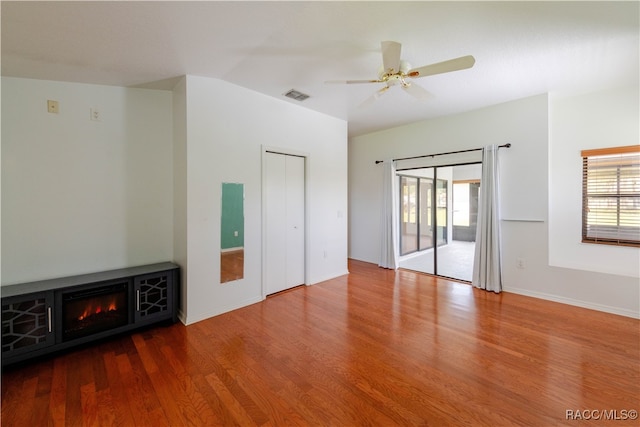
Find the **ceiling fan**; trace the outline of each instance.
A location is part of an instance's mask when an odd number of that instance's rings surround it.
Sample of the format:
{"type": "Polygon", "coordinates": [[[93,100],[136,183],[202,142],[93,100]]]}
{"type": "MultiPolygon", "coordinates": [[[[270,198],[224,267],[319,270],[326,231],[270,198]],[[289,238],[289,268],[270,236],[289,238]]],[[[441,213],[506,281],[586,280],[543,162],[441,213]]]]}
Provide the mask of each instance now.
{"type": "Polygon", "coordinates": [[[401,50],[401,44],[394,41],[382,41],[381,46],[383,64],[378,73],[378,79],[362,80],[335,80],[327,81],[327,83],[340,83],[349,84],[372,83],[386,83],[383,87],[362,103],[362,106],[370,104],[382,95],[393,86],[398,85],[404,89],[407,93],[421,100],[426,98],[430,95],[425,89],[418,85],[412,84],[412,79],[471,68],[475,63],[475,58],[470,55],[465,56],[416,68],[411,68],[410,64],[400,58],[401,50]]]}

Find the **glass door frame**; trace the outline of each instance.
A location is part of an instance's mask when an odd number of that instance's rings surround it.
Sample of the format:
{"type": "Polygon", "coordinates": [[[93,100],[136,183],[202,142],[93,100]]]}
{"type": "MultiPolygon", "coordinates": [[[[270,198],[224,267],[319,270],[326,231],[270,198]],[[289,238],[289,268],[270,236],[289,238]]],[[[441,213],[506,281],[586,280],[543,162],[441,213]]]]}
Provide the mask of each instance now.
{"type": "MultiPolygon", "coordinates": [[[[445,189],[447,193],[445,197],[447,201],[446,206],[446,214],[445,218],[448,218],[448,211],[451,207],[448,202],[448,180],[438,179],[438,168],[452,168],[458,166],[473,165],[478,164],[482,165],[482,161],[467,162],[420,167],[416,167],[404,169],[397,169],[396,174],[398,178],[399,210],[399,219],[397,224],[399,239],[399,252],[400,256],[409,255],[433,248],[433,256],[434,266],[433,273],[426,273],[446,278],[457,280],[463,280],[446,276],[440,276],[438,273],[438,247],[440,243],[438,236],[437,205],[437,186],[438,181],[443,181],[447,182],[445,189]],[[431,195],[431,222],[433,231],[432,234],[432,246],[428,248],[420,249],[420,228],[419,223],[417,229],[417,250],[405,253],[402,250],[403,241],[402,228],[402,206],[403,202],[402,197],[402,178],[416,178],[418,183],[416,187],[416,197],[418,200],[420,194],[419,187],[420,179],[431,180],[433,185],[431,195]],[[417,169],[433,169],[433,178],[412,175],[403,171],[419,170],[417,169]]],[[[419,201],[416,202],[416,217],[419,217],[419,201]]],[[[447,232],[444,239],[448,239],[447,232]]],[[[451,184],[452,186],[454,181],[452,178],[451,184]]]]}

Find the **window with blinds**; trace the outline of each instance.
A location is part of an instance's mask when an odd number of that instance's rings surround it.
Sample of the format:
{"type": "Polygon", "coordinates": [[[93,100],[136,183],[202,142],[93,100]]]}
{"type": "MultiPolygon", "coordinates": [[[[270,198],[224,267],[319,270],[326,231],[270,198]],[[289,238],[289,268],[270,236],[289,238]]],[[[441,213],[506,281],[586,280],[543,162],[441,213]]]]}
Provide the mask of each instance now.
{"type": "Polygon", "coordinates": [[[583,159],[583,203],[582,226],[582,241],[586,243],[597,243],[619,245],[640,246],[640,146],[628,146],[591,150],[585,150],[581,152],[583,159]]]}

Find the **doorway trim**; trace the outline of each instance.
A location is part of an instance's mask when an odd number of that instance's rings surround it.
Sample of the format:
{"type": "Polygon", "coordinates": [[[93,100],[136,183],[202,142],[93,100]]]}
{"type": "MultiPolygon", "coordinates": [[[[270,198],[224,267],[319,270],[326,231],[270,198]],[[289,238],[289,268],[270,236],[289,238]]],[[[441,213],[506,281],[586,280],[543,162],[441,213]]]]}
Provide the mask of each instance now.
{"type": "Polygon", "coordinates": [[[304,159],[304,248],[305,252],[304,257],[304,284],[306,287],[309,283],[309,256],[310,252],[309,241],[309,237],[310,233],[309,228],[310,220],[309,197],[309,186],[310,154],[307,152],[281,147],[270,146],[262,144],[261,147],[261,238],[262,242],[261,249],[261,296],[263,300],[267,297],[266,282],[266,251],[267,247],[266,200],[266,154],[268,153],[300,157],[304,159]]]}

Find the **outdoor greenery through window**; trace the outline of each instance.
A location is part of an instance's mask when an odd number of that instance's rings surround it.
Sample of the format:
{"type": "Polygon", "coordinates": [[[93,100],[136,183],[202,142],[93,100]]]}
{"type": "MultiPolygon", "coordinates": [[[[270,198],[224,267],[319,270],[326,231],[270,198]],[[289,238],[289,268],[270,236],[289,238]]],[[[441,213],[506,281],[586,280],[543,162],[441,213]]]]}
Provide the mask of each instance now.
{"type": "Polygon", "coordinates": [[[619,245],[640,246],[640,146],[628,146],[591,150],[584,150],[581,154],[583,158],[583,200],[582,241],[588,243],[598,243],[619,245]]]}

